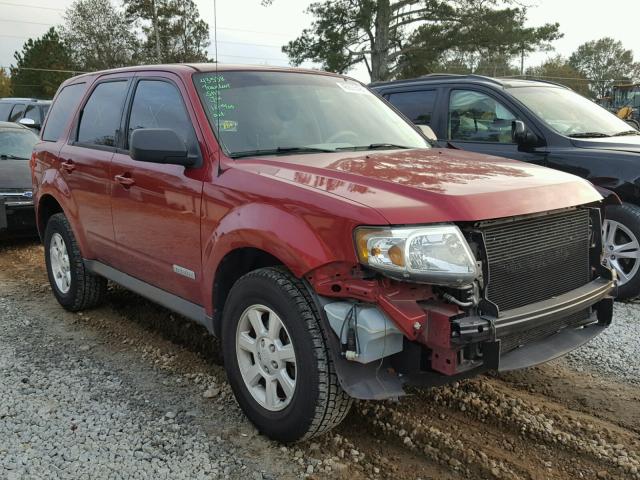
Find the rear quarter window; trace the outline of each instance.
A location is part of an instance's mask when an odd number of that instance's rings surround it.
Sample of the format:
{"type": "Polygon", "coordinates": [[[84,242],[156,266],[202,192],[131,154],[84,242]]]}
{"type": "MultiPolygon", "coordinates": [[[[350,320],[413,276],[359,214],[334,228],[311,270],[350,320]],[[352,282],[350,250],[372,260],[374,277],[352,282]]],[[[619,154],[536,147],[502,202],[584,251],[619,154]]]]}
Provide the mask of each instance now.
{"type": "Polygon", "coordinates": [[[60,91],[51,107],[42,136],[42,140],[55,142],[59,140],[70,118],[73,114],[84,92],[86,85],[85,83],[80,83],[69,85],[65,87],[60,91]]]}

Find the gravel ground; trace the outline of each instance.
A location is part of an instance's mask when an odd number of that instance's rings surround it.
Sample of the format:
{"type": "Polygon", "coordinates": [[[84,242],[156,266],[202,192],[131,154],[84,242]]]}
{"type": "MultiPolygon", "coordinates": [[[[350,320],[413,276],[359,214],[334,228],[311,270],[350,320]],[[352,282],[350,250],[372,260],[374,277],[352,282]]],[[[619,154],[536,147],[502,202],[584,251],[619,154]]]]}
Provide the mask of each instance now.
{"type": "Polygon", "coordinates": [[[586,370],[596,371],[607,376],[613,376],[622,381],[640,385],[640,304],[635,302],[623,303],[616,302],[614,309],[614,319],[610,327],[606,329],[603,333],[579,349],[567,355],[565,360],[579,372],[586,370]]]}
{"type": "MultiPolygon", "coordinates": [[[[59,319],[41,316],[34,310],[26,321],[24,306],[18,305],[0,289],[0,376],[0,438],[4,439],[0,445],[0,477],[10,479],[35,478],[150,478],[159,479],[227,477],[232,478],[279,478],[283,471],[262,471],[264,466],[246,458],[241,450],[219,436],[210,436],[193,420],[202,416],[198,405],[178,404],[170,395],[157,398],[162,384],[181,383],[180,379],[138,366],[133,369],[127,367],[126,357],[104,358],[95,339],[76,331],[56,331],[51,322],[59,319]],[[153,388],[155,395],[148,395],[147,388],[153,388]]],[[[250,426],[245,424],[246,433],[241,433],[239,437],[255,436],[250,426]]],[[[217,386],[207,388],[207,396],[219,395],[217,386]]],[[[225,431],[227,424],[209,425],[225,431]]],[[[231,416],[240,416],[231,405],[231,416]]],[[[223,399],[218,406],[228,408],[223,399]]]]}
{"type": "Polygon", "coordinates": [[[399,402],[358,402],[343,425],[331,433],[294,446],[279,445],[258,434],[241,413],[225,379],[216,342],[203,329],[131,293],[111,287],[105,306],[82,314],[66,313],[52,297],[43,268],[41,247],[30,242],[0,247],[0,479],[227,478],[248,480],[285,479],[395,480],[400,479],[476,480],[493,479],[526,480],[613,480],[640,479],[640,392],[633,358],[640,306],[629,304],[616,305],[614,324],[605,336],[567,358],[536,367],[506,374],[485,376],[440,388],[416,390],[399,402]],[[619,354],[620,361],[603,368],[604,358],[619,354]]]}

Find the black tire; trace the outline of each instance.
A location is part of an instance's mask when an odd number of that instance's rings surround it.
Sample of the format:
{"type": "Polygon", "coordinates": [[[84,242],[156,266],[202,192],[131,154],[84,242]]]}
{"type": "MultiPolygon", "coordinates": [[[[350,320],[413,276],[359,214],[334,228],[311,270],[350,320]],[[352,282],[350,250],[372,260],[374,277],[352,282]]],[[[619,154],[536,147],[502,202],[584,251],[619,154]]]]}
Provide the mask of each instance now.
{"type": "MultiPolygon", "coordinates": [[[[625,203],[621,205],[610,206],[606,208],[605,220],[612,220],[621,224],[625,227],[635,236],[635,240],[640,241],[640,208],[631,204],[625,203]]],[[[617,295],[617,299],[631,299],[640,296],[640,267],[633,276],[627,281],[619,285],[617,295]]],[[[622,266],[628,267],[630,265],[627,260],[622,261],[627,263],[622,266]]],[[[609,246],[605,243],[605,253],[607,253],[609,246]]],[[[640,259],[636,259],[635,262],[640,262],[640,259]]],[[[610,262],[606,257],[605,261],[610,262]]]]}
{"type": "Polygon", "coordinates": [[[94,307],[103,302],[107,289],[107,280],[101,277],[88,272],[85,268],[82,256],[69,222],[64,214],[59,213],[52,216],[47,223],[44,239],[45,257],[48,277],[54,295],[58,301],[66,310],[74,312],[94,307]],[[68,253],[71,279],[69,291],[64,292],[59,289],[56,283],[52,269],[50,246],[53,236],[57,233],[62,237],[68,253]]]}
{"type": "Polygon", "coordinates": [[[222,341],[225,366],[229,381],[238,402],[244,412],[261,433],[275,440],[287,443],[310,438],[327,431],[338,425],[346,416],[353,402],[340,386],[317,313],[309,294],[301,282],[283,268],[264,268],[252,272],[239,279],[232,288],[225,305],[223,314],[222,341]],[[266,306],[279,316],[291,340],[296,358],[296,386],[290,403],[281,411],[271,411],[261,406],[250,393],[241,375],[236,350],[236,334],[241,317],[247,308],[257,304],[266,306]]]}

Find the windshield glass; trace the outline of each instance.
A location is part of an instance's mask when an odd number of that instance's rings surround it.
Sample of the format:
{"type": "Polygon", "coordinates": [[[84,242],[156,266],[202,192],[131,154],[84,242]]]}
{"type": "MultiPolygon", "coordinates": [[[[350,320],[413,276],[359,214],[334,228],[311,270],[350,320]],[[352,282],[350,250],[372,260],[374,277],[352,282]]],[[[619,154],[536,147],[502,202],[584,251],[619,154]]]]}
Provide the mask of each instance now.
{"type": "Polygon", "coordinates": [[[409,124],[374,94],[357,82],[337,77],[317,74],[278,72],[227,71],[195,75],[195,84],[213,129],[219,131],[218,136],[227,152],[233,157],[247,155],[367,149],[406,148],[429,148],[427,141],[409,124]]]}
{"type": "Polygon", "coordinates": [[[10,129],[6,130],[0,130],[0,159],[6,158],[13,159],[29,159],[31,156],[32,150],[35,144],[38,140],[38,137],[33,133],[31,131],[19,129],[10,129]]]}
{"type": "Polygon", "coordinates": [[[562,135],[571,136],[599,137],[610,136],[631,131],[630,125],[588,99],[570,90],[557,87],[518,87],[509,89],[511,94],[536,114],[550,127],[562,135]]]}

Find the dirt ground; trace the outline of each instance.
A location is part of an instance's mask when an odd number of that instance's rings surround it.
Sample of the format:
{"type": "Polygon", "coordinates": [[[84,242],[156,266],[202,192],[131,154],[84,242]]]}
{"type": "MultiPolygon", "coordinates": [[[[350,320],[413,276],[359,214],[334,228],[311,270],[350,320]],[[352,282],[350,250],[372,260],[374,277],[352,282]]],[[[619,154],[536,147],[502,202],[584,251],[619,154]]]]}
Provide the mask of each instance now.
{"type": "MultiPolygon", "coordinates": [[[[358,402],[343,425],[335,431],[305,444],[286,448],[264,439],[261,451],[255,453],[257,460],[273,457],[272,461],[292,465],[293,478],[308,475],[312,478],[453,479],[638,479],[640,466],[640,388],[585,370],[578,373],[560,359],[545,365],[509,374],[490,375],[441,388],[415,391],[398,402],[358,402]],[[314,459],[315,469],[308,469],[310,457],[314,459]]],[[[0,242],[0,284],[3,294],[61,320],[62,328],[84,332],[99,342],[103,351],[115,357],[126,355],[131,368],[157,369],[193,382],[192,390],[161,384],[146,385],[148,395],[166,396],[167,389],[175,388],[173,400],[193,396],[203,399],[196,380],[204,374],[216,379],[222,392],[232,402],[226,382],[216,341],[198,326],[119,287],[110,287],[107,305],[81,315],[64,314],[51,294],[44,268],[42,247],[34,241],[0,242]]],[[[247,420],[226,415],[226,410],[212,407],[209,416],[226,417],[225,432],[233,431],[236,421],[238,431],[247,431],[247,420]]],[[[250,444],[243,446],[241,439],[235,441],[248,455],[252,454],[250,444]]],[[[211,439],[221,434],[212,428],[209,433],[211,439]]]]}

